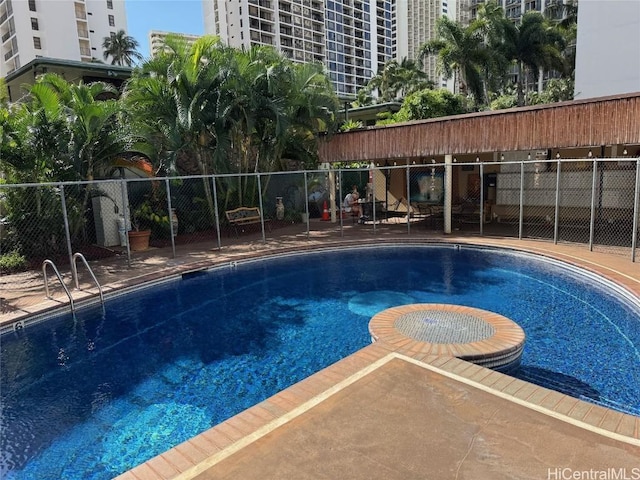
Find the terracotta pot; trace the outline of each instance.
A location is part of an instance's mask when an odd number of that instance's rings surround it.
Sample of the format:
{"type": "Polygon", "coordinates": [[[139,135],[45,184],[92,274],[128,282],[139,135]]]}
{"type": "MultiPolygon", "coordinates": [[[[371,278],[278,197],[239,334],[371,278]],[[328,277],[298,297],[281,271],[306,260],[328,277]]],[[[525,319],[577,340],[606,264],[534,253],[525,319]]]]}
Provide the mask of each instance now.
{"type": "Polygon", "coordinates": [[[149,230],[138,231],[132,230],[128,232],[128,236],[130,248],[131,251],[136,251],[145,250],[149,248],[149,240],[151,231],[149,230]]]}

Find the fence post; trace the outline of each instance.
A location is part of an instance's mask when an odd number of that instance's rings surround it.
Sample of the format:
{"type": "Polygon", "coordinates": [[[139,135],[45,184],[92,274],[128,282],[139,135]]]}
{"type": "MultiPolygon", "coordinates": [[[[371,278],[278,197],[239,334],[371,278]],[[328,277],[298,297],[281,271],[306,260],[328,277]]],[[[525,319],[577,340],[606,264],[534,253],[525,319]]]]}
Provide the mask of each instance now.
{"type": "Polygon", "coordinates": [[[264,218],[265,214],[263,206],[262,190],[261,183],[261,173],[256,173],[258,189],[259,199],[259,206],[261,214],[261,219],[262,235],[263,243],[267,244],[266,243],[265,225],[264,218]]]}
{"type": "Polygon", "coordinates": [[[485,215],[484,208],[485,203],[484,200],[484,191],[483,168],[483,164],[481,163],[479,164],[480,190],[480,200],[479,198],[480,206],[480,236],[483,236],[483,231],[484,219],[485,215]]]}
{"type": "Polygon", "coordinates": [[[639,225],[638,225],[640,214],[640,157],[636,161],[636,176],[635,183],[634,206],[633,228],[632,239],[632,253],[631,258],[632,262],[636,262],[636,252],[637,246],[639,225]]]}
{"type": "MultiPolygon", "coordinates": [[[[344,237],[343,222],[343,210],[344,206],[342,203],[343,199],[342,194],[342,186],[343,182],[342,173],[342,169],[338,169],[338,195],[340,199],[340,207],[337,212],[340,219],[340,229],[341,237],[344,237]]],[[[334,180],[332,182],[332,175],[329,175],[329,179],[330,185],[334,185],[334,187],[330,190],[335,191],[335,174],[333,176],[334,180]]],[[[332,207],[332,211],[336,211],[336,209],[332,207]]],[[[335,205],[335,197],[333,202],[335,205]]]]}
{"type": "Polygon", "coordinates": [[[303,173],[304,181],[304,191],[306,219],[306,234],[308,240],[310,233],[309,207],[308,184],[307,172],[306,169],[303,173]]]}
{"type": "Polygon", "coordinates": [[[596,199],[597,178],[598,170],[598,164],[596,159],[594,159],[593,162],[592,188],[591,199],[590,227],[589,244],[589,251],[593,251],[594,238],[595,232],[595,221],[596,199]]]}
{"type": "Polygon", "coordinates": [[[128,236],[128,231],[130,227],[130,208],[128,203],[127,186],[124,176],[121,180],[121,192],[124,212],[125,222],[125,233],[127,256],[127,265],[130,269],[131,265],[131,255],[130,244],[128,236]]]}
{"type": "Polygon", "coordinates": [[[167,197],[167,202],[168,212],[170,231],[172,250],[174,260],[176,257],[175,239],[175,235],[177,235],[177,232],[174,232],[174,227],[172,219],[172,207],[170,186],[168,178],[165,178],[165,185],[167,197]]]}
{"type": "MultiPolygon", "coordinates": [[[[406,175],[406,184],[407,192],[406,190],[407,208],[406,206],[407,212],[407,234],[410,235],[411,231],[411,218],[410,185],[410,170],[407,166],[406,175]]],[[[387,207],[388,209],[388,204],[387,207]]]]}
{"type": "Polygon", "coordinates": [[[445,191],[444,206],[444,234],[451,234],[452,220],[452,175],[453,171],[452,166],[453,154],[445,154],[445,170],[444,179],[445,183],[444,187],[445,191]]]}
{"type": "Polygon", "coordinates": [[[524,161],[519,162],[521,166],[520,179],[520,184],[519,207],[519,233],[518,238],[522,241],[523,235],[524,203],[524,181],[525,177],[524,168],[524,161]]]}
{"type": "Polygon", "coordinates": [[[212,187],[214,199],[214,214],[216,226],[216,230],[218,246],[218,250],[221,250],[221,245],[220,224],[218,207],[217,194],[217,190],[215,178],[215,174],[211,176],[212,187]]]}
{"type": "Polygon", "coordinates": [[[560,190],[561,168],[561,161],[559,158],[557,161],[556,192],[555,200],[554,223],[554,244],[558,244],[559,215],[559,208],[560,190]]]}
{"type": "Polygon", "coordinates": [[[64,188],[64,184],[60,184],[61,207],[62,206],[63,217],[65,232],[67,247],[69,258],[69,263],[72,269],[73,267],[73,256],[68,218],[64,188]]]}

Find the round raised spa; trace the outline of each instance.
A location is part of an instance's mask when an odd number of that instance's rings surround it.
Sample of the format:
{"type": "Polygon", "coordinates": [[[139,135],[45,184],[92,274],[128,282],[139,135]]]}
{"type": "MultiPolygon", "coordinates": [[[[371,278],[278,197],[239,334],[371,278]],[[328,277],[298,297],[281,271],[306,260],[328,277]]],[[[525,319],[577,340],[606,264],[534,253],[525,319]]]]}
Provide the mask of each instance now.
{"type": "Polygon", "coordinates": [[[409,349],[417,349],[426,354],[452,356],[499,371],[510,371],[519,365],[525,343],[525,334],[521,327],[508,318],[489,311],[464,306],[444,304],[412,304],[391,308],[376,314],[369,323],[369,331],[373,341],[382,341],[409,349]]]}

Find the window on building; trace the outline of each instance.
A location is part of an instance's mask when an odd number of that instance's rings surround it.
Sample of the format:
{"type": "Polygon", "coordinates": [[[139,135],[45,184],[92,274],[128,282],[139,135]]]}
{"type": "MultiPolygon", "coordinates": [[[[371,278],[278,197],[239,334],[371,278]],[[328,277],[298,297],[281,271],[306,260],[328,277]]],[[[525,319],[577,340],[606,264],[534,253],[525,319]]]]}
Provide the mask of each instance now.
{"type": "Polygon", "coordinates": [[[108,15],[109,26],[115,26],[115,19],[113,15],[108,15]]]}
{"type": "Polygon", "coordinates": [[[37,12],[36,8],[36,4],[35,0],[30,0],[28,1],[29,11],[35,12],[36,10],[37,12]]]}
{"type": "Polygon", "coordinates": [[[113,0],[107,0],[107,8],[112,10],[113,8],[113,0]]]}
{"type": "Polygon", "coordinates": [[[39,30],[38,19],[36,18],[31,18],[31,24],[32,30],[39,30]]]}
{"type": "Polygon", "coordinates": [[[33,37],[33,42],[35,50],[36,49],[41,49],[41,41],[40,37],[33,37]]]}

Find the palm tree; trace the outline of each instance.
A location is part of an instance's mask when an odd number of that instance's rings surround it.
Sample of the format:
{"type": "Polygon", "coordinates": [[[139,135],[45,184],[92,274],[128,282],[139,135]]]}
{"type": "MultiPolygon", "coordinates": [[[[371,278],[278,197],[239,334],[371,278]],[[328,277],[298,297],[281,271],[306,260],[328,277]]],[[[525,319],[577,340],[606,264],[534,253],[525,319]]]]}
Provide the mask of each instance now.
{"type": "Polygon", "coordinates": [[[502,7],[495,0],[491,0],[480,5],[474,25],[484,36],[484,41],[491,54],[483,67],[484,87],[484,94],[486,99],[489,100],[489,92],[497,92],[503,89],[505,85],[505,80],[511,66],[510,59],[505,58],[500,47],[504,40],[505,32],[510,26],[512,22],[506,18],[502,7]]]}
{"type": "Polygon", "coordinates": [[[428,55],[433,54],[437,55],[438,69],[447,79],[454,77],[462,93],[466,95],[473,95],[476,105],[483,103],[484,98],[482,77],[481,73],[484,65],[490,60],[490,54],[484,42],[483,31],[475,24],[465,27],[445,16],[439,18],[436,25],[437,31],[437,38],[422,45],[420,49],[419,60],[422,61],[428,55]]]}
{"type": "Polygon", "coordinates": [[[124,30],[120,30],[113,35],[104,38],[102,46],[104,51],[103,54],[104,60],[108,60],[109,56],[112,58],[111,63],[112,65],[131,66],[134,60],[138,60],[142,59],[142,55],[137,50],[139,43],[135,38],[128,36],[124,30]]]}
{"type": "Polygon", "coordinates": [[[9,97],[5,79],[4,78],[0,78],[0,106],[4,105],[4,104],[8,103],[9,97]]]}
{"type": "Polygon", "coordinates": [[[383,102],[400,101],[406,96],[419,90],[433,87],[433,82],[430,81],[418,62],[404,57],[400,62],[393,60],[387,61],[375,76],[370,79],[366,87],[367,92],[371,92],[377,89],[379,101],[383,102]]]}
{"type": "Polygon", "coordinates": [[[522,107],[525,103],[525,79],[532,74],[535,78],[539,73],[539,69],[552,69],[563,70],[565,63],[561,52],[564,46],[564,40],[557,30],[548,24],[540,13],[531,11],[523,16],[519,24],[511,24],[505,31],[504,41],[499,48],[504,57],[516,62],[518,70],[517,81],[517,104],[522,107]]]}
{"type": "Polygon", "coordinates": [[[545,7],[545,16],[551,23],[556,25],[558,32],[563,36],[565,48],[562,52],[565,59],[565,70],[563,75],[572,79],[574,75],[576,51],[577,25],[577,21],[578,5],[577,0],[556,0],[545,7]]]}

